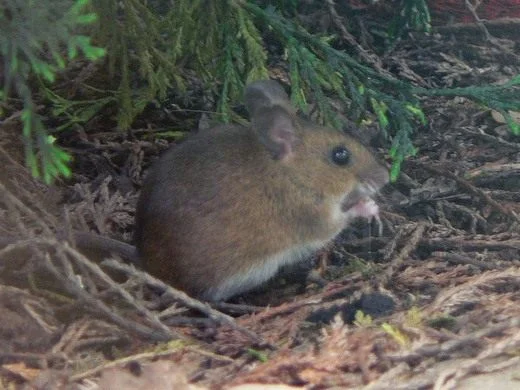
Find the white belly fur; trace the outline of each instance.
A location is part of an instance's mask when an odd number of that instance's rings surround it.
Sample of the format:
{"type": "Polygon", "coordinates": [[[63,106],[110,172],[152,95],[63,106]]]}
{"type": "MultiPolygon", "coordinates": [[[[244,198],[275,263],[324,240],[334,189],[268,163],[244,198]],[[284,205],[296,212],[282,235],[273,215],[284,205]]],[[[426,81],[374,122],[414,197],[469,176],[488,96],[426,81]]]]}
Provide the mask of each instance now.
{"type": "Polygon", "coordinates": [[[208,289],[203,296],[205,299],[214,301],[223,300],[229,297],[251,289],[261,284],[274,276],[281,266],[293,263],[310,255],[315,251],[325,245],[328,241],[314,242],[304,246],[294,247],[288,250],[276,254],[266,259],[255,261],[251,263],[254,264],[247,272],[235,275],[225,281],[219,286],[208,289]]]}

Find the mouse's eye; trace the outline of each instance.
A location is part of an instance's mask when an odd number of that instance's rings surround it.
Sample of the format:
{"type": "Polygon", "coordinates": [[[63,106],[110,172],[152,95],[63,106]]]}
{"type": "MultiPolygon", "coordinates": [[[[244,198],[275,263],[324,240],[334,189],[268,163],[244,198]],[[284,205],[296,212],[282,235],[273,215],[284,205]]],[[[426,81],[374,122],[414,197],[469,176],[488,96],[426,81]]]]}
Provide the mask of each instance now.
{"type": "Polygon", "coordinates": [[[339,146],[333,147],[331,156],[334,163],[338,165],[343,166],[349,164],[351,160],[351,153],[345,146],[341,145],[339,146]]]}

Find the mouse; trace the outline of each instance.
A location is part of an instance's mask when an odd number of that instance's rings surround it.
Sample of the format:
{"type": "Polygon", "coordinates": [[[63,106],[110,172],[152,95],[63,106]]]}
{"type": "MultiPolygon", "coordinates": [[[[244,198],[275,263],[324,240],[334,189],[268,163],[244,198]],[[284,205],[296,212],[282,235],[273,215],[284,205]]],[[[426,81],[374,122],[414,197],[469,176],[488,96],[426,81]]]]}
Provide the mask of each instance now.
{"type": "Polygon", "coordinates": [[[225,124],[197,133],[166,151],[152,166],[143,184],[137,205],[135,238],[136,253],[146,271],[193,296],[208,301],[222,301],[255,288],[273,277],[282,266],[301,261],[326,245],[356,218],[371,218],[377,216],[379,208],[373,197],[389,180],[388,171],[365,146],[342,131],[315,123],[299,115],[281,84],[273,80],[258,80],[247,85],[244,94],[245,105],[250,115],[250,126],[225,124]]]}

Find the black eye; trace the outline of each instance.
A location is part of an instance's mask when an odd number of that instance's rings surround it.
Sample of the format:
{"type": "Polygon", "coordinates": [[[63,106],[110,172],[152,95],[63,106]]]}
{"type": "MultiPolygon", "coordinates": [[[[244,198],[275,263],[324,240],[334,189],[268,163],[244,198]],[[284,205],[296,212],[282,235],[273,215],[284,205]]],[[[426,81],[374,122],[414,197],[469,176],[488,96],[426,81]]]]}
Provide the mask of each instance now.
{"type": "Polygon", "coordinates": [[[332,154],[331,154],[333,162],[338,165],[343,166],[349,164],[351,160],[351,153],[345,146],[341,145],[337,146],[332,149],[332,154]]]}

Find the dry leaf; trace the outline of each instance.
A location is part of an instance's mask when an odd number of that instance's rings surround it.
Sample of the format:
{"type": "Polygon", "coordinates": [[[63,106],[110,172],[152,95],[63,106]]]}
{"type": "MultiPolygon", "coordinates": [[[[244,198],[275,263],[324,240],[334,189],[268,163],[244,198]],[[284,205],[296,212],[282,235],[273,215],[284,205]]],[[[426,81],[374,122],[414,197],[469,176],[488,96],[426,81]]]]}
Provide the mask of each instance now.
{"type": "Polygon", "coordinates": [[[40,369],[30,368],[25,365],[25,363],[15,363],[13,364],[8,364],[2,365],[2,367],[12,373],[21,377],[25,380],[29,382],[35,379],[39,375],[41,371],[40,369]]]}

